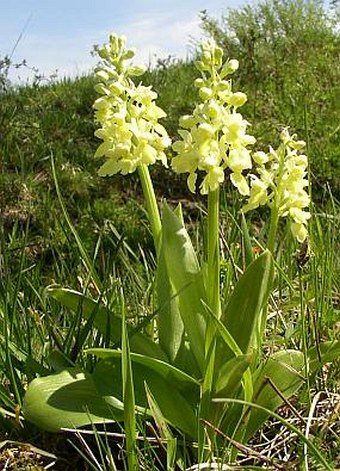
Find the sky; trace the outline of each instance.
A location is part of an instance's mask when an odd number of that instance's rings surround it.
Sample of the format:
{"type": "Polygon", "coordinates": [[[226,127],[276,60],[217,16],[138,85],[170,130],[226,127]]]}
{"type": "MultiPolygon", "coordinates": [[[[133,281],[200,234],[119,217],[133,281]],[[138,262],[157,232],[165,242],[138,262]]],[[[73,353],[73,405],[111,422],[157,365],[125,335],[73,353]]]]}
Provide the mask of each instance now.
{"type": "MultiPolygon", "coordinates": [[[[220,19],[227,9],[237,7],[244,0],[91,0],[0,0],[0,59],[6,55],[10,55],[13,62],[18,63],[25,59],[29,67],[36,67],[41,74],[48,77],[57,70],[58,78],[79,76],[87,73],[94,67],[97,59],[90,54],[94,45],[105,43],[110,32],[127,35],[128,46],[137,48],[136,61],[152,65],[156,63],[157,58],[164,59],[170,55],[177,58],[187,58],[192,50],[192,38],[198,40],[201,36],[199,12],[206,9],[210,16],[220,19]]],[[[11,70],[10,79],[16,81],[25,81],[30,73],[28,69],[11,70]]]]}

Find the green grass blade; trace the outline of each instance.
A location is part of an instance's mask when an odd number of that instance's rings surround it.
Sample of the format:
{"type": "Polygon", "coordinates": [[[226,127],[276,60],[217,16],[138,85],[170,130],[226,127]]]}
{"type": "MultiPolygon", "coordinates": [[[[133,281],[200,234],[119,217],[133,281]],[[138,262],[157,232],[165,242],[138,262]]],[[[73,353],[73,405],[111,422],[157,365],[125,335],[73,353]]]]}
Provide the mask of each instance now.
{"type": "Polygon", "coordinates": [[[122,303],[122,350],[121,354],[122,372],[122,383],[124,412],[124,423],[126,446],[127,459],[128,469],[132,471],[139,469],[137,453],[137,445],[136,441],[137,431],[136,426],[135,403],[134,384],[130,353],[129,342],[126,324],[124,301],[121,295],[122,303]]]}
{"type": "Polygon", "coordinates": [[[174,436],[161,410],[158,405],[156,400],[146,382],[145,384],[145,388],[148,404],[152,415],[156,423],[162,439],[167,441],[166,442],[167,471],[175,471],[176,467],[177,447],[177,440],[174,436]]]}
{"type": "MultiPolygon", "coordinates": [[[[50,296],[57,300],[67,308],[77,313],[81,312],[82,317],[90,321],[89,326],[93,325],[104,337],[109,337],[112,343],[120,345],[122,328],[122,319],[120,313],[114,312],[99,301],[96,301],[79,292],[65,288],[49,288],[48,292],[50,296]]],[[[160,347],[148,337],[131,326],[128,329],[130,337],[130,347],[133,351],[167,361],[167,357],[160,347]]]]}
{"type": "Polygon", "coordinates": [[[254,253],[248,228],[244,213],[242,211],[241,217],[241,221],[242,237],[244,249],[245,267],[248,267],[254,260],[254,253]]]}
{"type": "Polygon", "coordinates": [[[70,218],[63,200],[57,177],[53,154],[51,154],[51,159],[52,173],[59,202],[62,210],[63,215],[66,221],[68,226],[76,241],[78,249],[82,258],[83,263],[88,271],[90,279],[91,279],[98,292],[101,292],[102,286],[99,276],[97,273],[93,263],[89,257],[82,241],[77,231],[70,218]]]}
{"type": "Polygon", "coordinates": [[[317,372],[324,364],[332,362],[340,357],[340,341],[332,340],[334,341],[321,342],[317,346],[313,347],[308,350],[307,354],[309,361],[309,370],[311,375],[315,375],[317,372]]]}
{"type": "Polygon", "coordinates": [[[320,465],[324,466],[323,470],[324,469],[328,471],[334,471],[334,469],[327,461],[318,448],[311,440],[306,437],[303,432],[296,427],[290,422],[286,420],[278,414],[271,410],[261,405],[238,399],[226,398],[218,398],[213,400],[215,402],[230,403],[240,404],[247,407],[252,409],[257,410],[262,414],[268,417],[270,416],[279,421],[286,426],[286,428],[290,430],[296,434],[302,442],[306,444],[320,465]]]}
{"type": "MultiPolygon", "coordinates": [[[[302,352],[293,350],[283,350],[275,353],[268,358],[257,374],[254,390],[253,402],[270,410],[274,411],[284,403],[284,398],[289,399],[304,384],[304,378],[302,374],[304,370],[304,356],[302,352]]],[[[269,416],[262,411],[254,409],[251,413],[247,423],[245,438],[247,441],[260,428],[269,416]]]]}

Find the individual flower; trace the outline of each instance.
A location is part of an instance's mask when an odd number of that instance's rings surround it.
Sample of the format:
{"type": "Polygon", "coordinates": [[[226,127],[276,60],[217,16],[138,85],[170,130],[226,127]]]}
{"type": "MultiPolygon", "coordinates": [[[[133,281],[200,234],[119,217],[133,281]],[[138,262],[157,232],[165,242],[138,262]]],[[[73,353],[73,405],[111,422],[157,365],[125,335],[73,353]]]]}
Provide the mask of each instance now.
{"type": "Polygon", "coordinates": [[[180,119],[180,125],[182,129],[178,130],[181,139],[173,143],[173,149],[177,155],[172,158],[172,169],[178,173],[189,173],[187,181],[190,191],[195,193],[198,174],[203,171],[203,178],[200,184],[200,193],[204,194],[216,190],[225,179],[225,171],[229,168],[231,182],[239,191],[243,195],[249,195],[249,186],[243,172],[252,168],[252,162],[250,152],[247,147],[255,142],[255,138],[246,133],[246,129],[249,124],[237,110],[241,106],[245,103],[247,98],[243,92],[233,92],[231,81],[225,78],[238,69],[238,60],[228,60],[223,63],[223,51],[212,38],[201,45],[200,57],[196,65],[202,76],[195,81],[201,101],[195,108],[192,114],[184,116],[180,119]]]}
{"type": "Polygon", "coordinates": [[[262,152],[257,152],[253,153],[253,160],[257,163],[256,174],[251,174],[250,193],[247,204],[243,208],[244,212],[254,209],[262,205],[268,204],[273,210],[277,211],[279,217],[289,217],[291,220],[291,229],[293,234],[299,242],[303,242],[308,235],[307,226],[310,215],[308,209],[310,202],[310,197],[306,190],[308,186],[307,170],[308,164],[307,156],[301,152],[305,145],[304,141],[296,141],[294,136],[290,136],[288,129],[284,129],[281,134],[281,144],[275,151],[271,146],[268,153],[262,152]]]}
{"type": "Polygon", "coordinates": [[[126,37],[110,34],[109,43],[96,50],[103,62],[96,70],[96,75],[99,82],[95,88],[101,96],[94,102],[95,117],[100,127],[94,134],[103,141],[98,147],[95,156],[100,157],[105,156],[106,160],[99,170],[99,174],[103,176],[119,173],[126,174],[134,172],[139,165],[147,165],[154,164],[158,159],[167,167],[167,160],[164,150],[172,143],[165,129],[158,121],[167,115],[155,102],[158,94],[149,87],[140,84],[136,85],[131,78],[141,75],[145,69],[131,65],[130,60],[136,55],[132,49],[126,49],[126,37]]]}

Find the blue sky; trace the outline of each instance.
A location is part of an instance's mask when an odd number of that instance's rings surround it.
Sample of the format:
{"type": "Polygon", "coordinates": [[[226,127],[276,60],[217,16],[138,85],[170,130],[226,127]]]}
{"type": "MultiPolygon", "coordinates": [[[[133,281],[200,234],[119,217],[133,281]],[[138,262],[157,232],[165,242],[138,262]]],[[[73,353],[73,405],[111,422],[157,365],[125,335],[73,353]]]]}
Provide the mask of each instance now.
{"type": "MultiPolygon", "coordinates": [[[[158,0],[105,0],[99,1],[91,0],[12,0],[1,7],[0,22],[0,57],[11,53],[18,39],[22,35],[12,57],[14,63],[26,59],[29,66],[38,68],[46,77],[58,70],[58,77],[81,75],[85,73],[95,65],[95,60],[90,53],[94,44],[103,44],[111,31],[128,36],[128,45],[138,48],[138,60],[148,63],[155,63],[155,57],[164,58],[170,54],[179,57],[186,57],[190,52],[190,38],[198,38],[202,36],[199,26],[199,12],[205,8],[214,17],[219,18],[229,7],[233,8],[244,2],[240,0],[158,0]]],[[[17,73],[24,81],[28,73],[21,69],[17,73]]],[[[15,78],[12,72],[11,79],[15,78]]],[[[0,0],[1,4],[6,0],[0,0]]]]}

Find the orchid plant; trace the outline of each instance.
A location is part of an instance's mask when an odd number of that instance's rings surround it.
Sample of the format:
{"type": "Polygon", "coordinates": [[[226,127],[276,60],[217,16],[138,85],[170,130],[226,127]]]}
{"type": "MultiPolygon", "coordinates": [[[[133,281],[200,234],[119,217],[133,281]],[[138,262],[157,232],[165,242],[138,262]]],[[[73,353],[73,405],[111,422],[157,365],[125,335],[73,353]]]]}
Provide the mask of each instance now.
{"type": "MultiPolygon", "coordinates": [[[[24,407],[26,418],[44,428],[54,430],[106,421],[121,421],[132,424],[134,413],[153,416],[165,438],[170,439],[175,428],[199,444],[199,458],[203,457],[213,440],[207,429],[207,423],[240,442],[246,442],[261,426],[269,416],[304,384],[305,361],[309,362],[310,374],[323,363],[314,349],[307,356],[299,350],[280,350],[265,356],[262,350],[268,305],[274,278],[273,257],[279,218],[290,217],[293,236],[301,244],[308,236],[309,203],[306,155],[301,152],[305,144],[283,129],[279,147],[265,152],[252,150],[256,139],[247,133],[248,124],[239,110],[248,98],[243,92],[233,91],[231,76],[238,68],[238,60],[224,60],[222,50],[212,38],[201,44],[197,68],[201,75],[195,82],[200,99],[192,113],[180,119],[179,140],[172,143],[163,125],[158,121],[167,115],[156,103],[157,93],[137,80],[145,69],[130,64],[135,52],[126,47],[126,38],[112,34],[107,44],[97,50],[102,61],[96,72],[98,82],[96,89],[100,96],[94,103],[95,117],[99,127],[95,134],[102,141],[96,153],[97,158],[105,158],[98,172],[103,176],[138,172],[143,190],[157,258],[155,297],[157,303],[156,334],[153,338],[125,323],[124,305],[120,314],[110,312],[103,298],[97,301],[75,291],[59,288],[50,289],[50,295],[75,312],[80,309],[85,320],[104,335],[109,324],[111,341],[118,348],[92,348],[86,352],[99,358],[92,374],[77,367],[67,367],[52,375],[35,379],[28,387],[24,407]],[[236,283],[228,300],[221,302],[219,212],[221,186],[227,178],[243,200],[243,213],[268,204],[271,212],[267,249],[257,256],[248,248],[248,265],[236,283]],[[189,192],[207,195],[206,241],[203,260],[199,259],[185,227],[181,207],[171,209],[166,203],[159,209],[148,167],[159,161],[177,173],[186,173],[189,192]],[[175,154],[169,163],[165,152],[171,145],[175,154]]],[[[332,356],[332,346],[325,344],[322,348],[327,360],[332,356]]],[[[244,225],[243,238],[250,240],[244,225]]]]}

